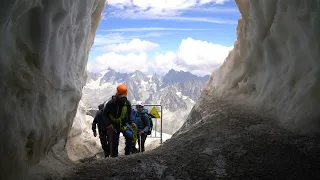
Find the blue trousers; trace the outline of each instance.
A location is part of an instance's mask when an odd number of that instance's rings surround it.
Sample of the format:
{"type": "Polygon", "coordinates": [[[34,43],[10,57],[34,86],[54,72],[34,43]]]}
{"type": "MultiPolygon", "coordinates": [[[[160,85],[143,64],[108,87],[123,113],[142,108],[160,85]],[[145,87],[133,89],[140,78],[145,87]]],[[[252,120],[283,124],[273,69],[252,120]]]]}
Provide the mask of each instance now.
{"type": "MultiPolygon", "coordinates": [[[[118,157],[118,151],[120,135],[120,130],[118,129],[114,129],[110,131],[112,132],[108,132],[108,139],[110,147],[110,153],[111,157],[118,157]]],[[[122,132],[124,137],[125,137],[125,155],[129,155],[131,153],[132,149],[132,144],[133,138],[132,131],[128,129],[129,130],[125,130],[127,131],[122,132]]]]}

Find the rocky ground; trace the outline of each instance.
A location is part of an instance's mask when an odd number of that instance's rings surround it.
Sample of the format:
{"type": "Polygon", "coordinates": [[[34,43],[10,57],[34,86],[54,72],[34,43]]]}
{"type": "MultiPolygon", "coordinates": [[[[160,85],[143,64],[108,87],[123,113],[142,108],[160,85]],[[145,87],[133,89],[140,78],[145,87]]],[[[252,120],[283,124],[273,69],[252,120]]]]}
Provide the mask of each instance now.
{"type": "Polygon", "coordinates": [[[166,179],[170,180],[179,179],[183,180],[192,179],[303,179],[315,179],[320,178],[320,155],[319,136],[302,136],[280,128],[274,120],[263,118],[258,113],[253,113],[246,108],[219,101],[215,101],[200,108],[194,109],[189,117],[188,123],[194,124],[189,127],[185,126],[176,134],[155,150],[140,154],[112,159],[88,160],[73,167],[63,179],[68,180],[97,179],[166,179]],[[200,109],[210,111],[209,116],[201,118],[202,120],[192,122],[192,116],[201,117],[200,109]]]}

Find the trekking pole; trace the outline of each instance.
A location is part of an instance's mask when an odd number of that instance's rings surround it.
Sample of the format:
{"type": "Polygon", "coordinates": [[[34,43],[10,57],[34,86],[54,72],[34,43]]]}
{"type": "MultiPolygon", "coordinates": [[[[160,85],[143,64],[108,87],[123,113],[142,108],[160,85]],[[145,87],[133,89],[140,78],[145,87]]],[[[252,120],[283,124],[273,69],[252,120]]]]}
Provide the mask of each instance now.
{"type": "Polygon", "coordinates": [[[113,134],[113,129],[109,128],[107,132],[108,136],[109,145],[110,153],[110,157],[113,157],[114,156],[113,147],[113,136],[112,138],[113,134]]]}
{"type": "Polygon", "coordinates": [[[141,140],[141,134],[139,132],[139,140],[140,144],[139,145],[139,150],[141,154],[142,149],[141,151],[142,147],[141,140]]]}

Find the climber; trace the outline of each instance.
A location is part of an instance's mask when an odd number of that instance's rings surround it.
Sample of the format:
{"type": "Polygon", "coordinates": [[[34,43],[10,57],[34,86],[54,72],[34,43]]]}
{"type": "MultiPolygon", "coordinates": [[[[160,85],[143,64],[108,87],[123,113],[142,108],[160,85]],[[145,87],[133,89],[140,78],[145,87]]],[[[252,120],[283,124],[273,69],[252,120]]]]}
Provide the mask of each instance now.
{"type": "Polygon", "coordinates": [[[118,157],[118,152],[119,140],[120,132],[122,132],[126,142],[125,149],[125,155],[129,155],[131,152],[133,136],[132,130],[136,125],[132,121],[131,115],[132,111],[131,104],[127,97],[128,92],[127,87],[123,84],[117,85],[117,91],[116,95],[107,102],[104,103],[103,114],[104,119],[106,119],[106,125],[108,129],[108,140],[110,147],[110,153],[111,157],[118,157]]]}
{"type": "MultiPolygon", "coordinates": [[[[147,132],[148,132],[150,127],[150,123],[148,115],[148,110],[146,109],[144,109],[144,105],[142,101],[138,101],[136,105],[136,110],[134,110],[132,114],[134,124],[135,122],[137,129],[138,130],[134,133],[138,133],[136,135],[138,138],[139,151],[137,152],[143,152],[145,151],[145,147],[144,147],[147,136],[147,132]]],[[[132,153],[136,153],[137,151],[136,146],[135,148],[136,142],[134,142],[132,149],[132,153]]]]}
{"type": "Polygon", "coordinates": [[[98,129],[100,141],[102,148],[105,154],[105,157],[109,157],[110,153],[110,147],[107,140],[107,130],[106,121],[103,119],[102,114],[103,104],[101,104],[98,106],[98,110],[93,121],[92,125],[92,129],[94,137],[98,136],[97,135],[96,130],[96,124],[98,127],[98,129]]]}

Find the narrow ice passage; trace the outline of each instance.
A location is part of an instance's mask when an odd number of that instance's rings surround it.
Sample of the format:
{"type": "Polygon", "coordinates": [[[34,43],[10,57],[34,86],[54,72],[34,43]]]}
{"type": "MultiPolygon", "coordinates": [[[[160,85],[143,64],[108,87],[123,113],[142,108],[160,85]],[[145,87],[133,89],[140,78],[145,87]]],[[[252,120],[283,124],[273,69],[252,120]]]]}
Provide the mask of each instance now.
{"type": "Polygon", "coordinates": [[[1,97],[0,118],[2,123],[0,127],[0,152],[1,156],[0,169],[0,179],[122,179],[232,179],[316,179],[320,177],[318,168],[320,164],[319,150],[320,108],[320,53],[319,36],[320,0],[235,0],[242,16],[238,21],[237,34],[233,49],[220,67],[213,71],[199,99],[193,107],[181,129],[161,146],[152,151],[141,154],[109,160],[101,160],[75,164],[68,158],[65,148],[88,75],[86,69],[89,53],[94,41],[97,28],[102,17],[103,8],[107,5],[105,0],[3,0],[0,7],[0,91],[1,97]]]}

